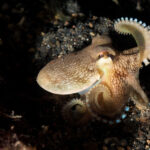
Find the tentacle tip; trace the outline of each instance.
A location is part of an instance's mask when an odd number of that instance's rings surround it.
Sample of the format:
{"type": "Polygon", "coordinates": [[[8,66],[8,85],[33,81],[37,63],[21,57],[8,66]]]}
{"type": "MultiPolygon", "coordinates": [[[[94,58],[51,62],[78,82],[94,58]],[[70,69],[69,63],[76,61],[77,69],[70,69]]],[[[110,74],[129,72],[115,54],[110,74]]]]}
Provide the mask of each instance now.
{"type": "Polygon", "coordinates": [[[88,115],[85,103],[81,100],[79,99],[74,99],[72,100],[65,105],[62,110],[62,115],[65,121],[69,122],[73,124],[80,124],[80,123],[85,121],[83,120],[87,120],[85,119],[86,117],[84,116],[88,116],[87,113],[88,115]]]}

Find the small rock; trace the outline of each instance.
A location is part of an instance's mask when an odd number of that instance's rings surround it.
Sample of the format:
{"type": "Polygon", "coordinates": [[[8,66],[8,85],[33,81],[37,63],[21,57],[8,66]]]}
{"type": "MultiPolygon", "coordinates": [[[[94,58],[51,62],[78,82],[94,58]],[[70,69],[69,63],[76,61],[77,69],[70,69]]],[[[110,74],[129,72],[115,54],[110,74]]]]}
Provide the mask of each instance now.
{"type": "Polygon", "coordinates": [[[146,150],[149,150],[150,147],[147,145],[145,147],[146,150]]]}
{"type": "Polygon", "coordinates": [[[127,146],[127,142],[124,138],[123,141],[122,139],[120,143],[122,144],[120,145],[124,147],[127,146]]]}
{"type": "Polygon", "coordinates": [[[125,150],[125,148],[119,146],[118,148],[117,146],[117,150],[125,150]]]}
{"type": "Polygon", "coordinates": [[[90,35],[94,37],[95,35],[95,33],[91,32],[90,31],[90,35]]]}
{"type": "Polygon", "coordinates": [[[148,145],[150,144],[150,140],[148,140],[146,141],[148,145]]]}
{"type": "Polygon", "coordinates": [[[41,36],[45,36],[45,33],[43,32],[41,32],[41,36]]]}
{"type": "Polygon", "coordinates": [[[89,26],[91,28],[93,28],[93,25],[90,21],[89,26]]]}
{"type": "Polygon", "coordinates": [[[65,21],[64,26],[68,26],[69,24],[69,22],[67,21],[65,21]]]}
{"type": "Polygon", "coordinates": [[[94,17],[91,19],[95,20],[99,17],[95,16],[92,16],[94,17]]]}
{"type": "Polygon", "coordinates": [[[104,146],[103,145],[102,150],[108,150],[107,146],[104,146]]]}

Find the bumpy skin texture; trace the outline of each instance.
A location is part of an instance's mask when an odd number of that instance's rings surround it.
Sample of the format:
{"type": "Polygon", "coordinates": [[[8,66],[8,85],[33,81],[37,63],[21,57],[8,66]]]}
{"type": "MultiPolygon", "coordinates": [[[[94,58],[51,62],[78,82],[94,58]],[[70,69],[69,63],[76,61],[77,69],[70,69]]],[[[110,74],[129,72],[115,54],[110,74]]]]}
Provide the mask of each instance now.
{"type": "Polygon", "coordinates": [[[111,41],[108,37],[104,36],[99,36],[95,38],[94,38],[91,44],[87,47],[81,51],[75,53],[69,54],[63,57],[54,60],[48,63],[39,73],[37,79],[38,84],[43,88],[48,91],[55,94],[63,94],[61,95],[76,93],[86,89],[100,79],[100,75],[95,67],[95,63],[98,59],[99,53],[100,52],[102,48],[101,49],[100,45],[109,44],[111,41]]]}
{"type": "MultiPolygon", "coordinates": [[[[84,94],[84,99],[81,100],[85,103],[81,103],[79,99],[77,102],[80,106],[84,108],[85,116],[93,116],[99,119],[99,116],[104,116],[107,118],[113,119],[121,113],[125,106],[129,98],[135,101],[136,105],[139,109],[145,108],[148,104],[148,99],[144,92],[140,86],[138,78],[139,78],[139,70],[141,66],[142,60],[147,64],[147,58],[150,59],[150,48],[149,39],[150,35],[148,30],[144,26],[146,25],[132,19],[123,18],[118,20],[114,23],[114,27],[117,32],[122,33],[128,34],[132,34],[135,39],[137,43],[137,47],[127,50],[125,50],[121,53],[114,49],[111,45],[111,39],[107,36],[98,36],[94,38],[90,46],[76,53],[73,53],[58,59],[52,61],[45,66],[40,72],[37,77],[37,81],[41,87],[50,92],[57,94],[70,94],[85,91],[88,89],[88,92],[84,94]],[[96,85],[95,83],[99,83],[96,85]]],[[[69,106],[75,103],[73,102],[69,102],[69,106]]],[[[66,109],[70,109],[70,107],[65,107],[66,109]]]]}
{"type": "MultiPolygon", "coordinates": [[[[147,97],[141,88],[138,79],[138,77],[140,65],[139,60],[140,62],[140,55],[137,51],[137,53],[129,55],[121,54],[117,54],[113,60],[107,64],[105,63],[99,62],[99,67],[102,72],[106,72],[102,76],[100,84],[94,87],[86,94],[87,96],[88,109],[97,117],[99,116],[97,115],[102,115],[106,117],[113,118],[117,115],[120,114],[124,107],[130,97],[137,103],[138,108],[139,108],[143,109],[148,103],[148,99],[147,97]],[[102,69],[105,68],[106,70],[102,69]]],[[[110,57],[106,57],[106,63],[109,58],[110,57]]],[[[135,50],[137,49],[136,47],[135,50]]],[[[102,61],[104,60],[99,60],[102,61]]]]}

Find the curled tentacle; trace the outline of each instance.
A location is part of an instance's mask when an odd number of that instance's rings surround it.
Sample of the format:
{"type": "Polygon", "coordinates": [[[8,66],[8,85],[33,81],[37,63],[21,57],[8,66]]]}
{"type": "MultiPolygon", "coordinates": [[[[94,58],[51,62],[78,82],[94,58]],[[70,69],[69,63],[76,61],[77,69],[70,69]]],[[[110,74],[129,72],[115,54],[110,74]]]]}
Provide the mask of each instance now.
{"type": "Polygon", "coordinates": [[[121,121],[121,120],[125,119],[129,110],[129,106],[124,106],[126,105],[121,106],[120,103],[116,103],[113,94],[109,88],[106,84],[99,84],[89,91],[86,95],[86,104],[88,109],[92,116],[96,118],[97,120],[101,120],[102,122],[111,124],[116,123],[120,123],[121,121]]]}
{"type": "Polygon", "coordinates": [[[129,91],[127,87],[126,83],[124,80],[126,77],[126,72],[121,65],[113,61],[113,60],[115,56],[115,52],[111,49],[109,50],[107,50],[101,51],[99,60],[97,61],[96,65],[98,70],[102,77],[101,76],[101,81],[99,84],[92,88],[90,90],[86,95],[87,103],[88,108],[92,115],[96,117],[97,119],[99,115],[105,116],[110,118],[114,118],[116,115],[121,113],[121,110],[125,104],[129,97],[129,91]]]}
{"type": "Polygon", "coordinates": [[[72,100],[65,105],[62,110],[62,114],[65,120],[71,123],[78,124],[85,123],[90,117],[89,112],[88,114],[87,108],[85,104],[82,100],[78,99],[74,99],[72,100]]]}
{"type": "Polygon", "coordinates": [[[113,95],[113,94],[110,89],[106,84],[102,84],[102,83],[96,86],[87,93],[86,98],[86,103],[89,110],[93,116],[98,118],[99,115],[100,117],[100,115],[112,118],[116,115],[120,113],[122,109],[122,106],[120,106],[120,103],[115,102],[117,101],[113,95]]]}
{"type": "Polygon", "coordinates": [[[148,98],[143,90],[140,85],[138,80],[130,76],[127,80],[129,85],[132,87],[130,94],[131,98],[135,103],[137,108],[139,108],[141,110],[147,108],[145,107],[149,107],[148,106],[149,101],[148,98]]]}
{"type": "Polygon", "coordinates": [[[91,115],[97,118],[98,119],[99,117],[97,116],[102,115],[102,111],[104,114],[106,110],[107,113],[106,109],[108,109],[109,109],[107,105],[107,108],[105,108],[106,106],[108,102],[108,104],[109,106],[109,101],[110,101],[112,95],[110,91],[107,86],[103,85],[104,84],[100,84],[96,86],[87,93],[86,98],[86,103],[90,113],[93,114],[91,115]]]}
{"type": "Polygon", "coordinates": [[[150,59],[150,32],[148,28],[147,29],[146,24],[141,21],[139,21],[136,19],[130,18],[128,19],[127,17],[125,18],[122,17],[121,19],[117,19],[114,24],[114,27],[117,32],[121,34],[131,34],[134,38],[138,46],[140,54],[140,63],[143,62],[147,65],[148,63],[147,59],[150,59]]]}

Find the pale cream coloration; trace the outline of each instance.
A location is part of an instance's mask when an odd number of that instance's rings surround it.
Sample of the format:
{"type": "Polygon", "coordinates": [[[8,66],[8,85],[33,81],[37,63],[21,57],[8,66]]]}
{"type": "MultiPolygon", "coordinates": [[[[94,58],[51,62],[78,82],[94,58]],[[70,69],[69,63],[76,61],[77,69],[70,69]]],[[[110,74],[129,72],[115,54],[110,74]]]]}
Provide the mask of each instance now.
{"type": "Polygon", "coordinates": [[[87,122],[89,119],[90,114],[89,113],[85,104],[81,99],[76,99],[78,98],[74,99],[70,101],[65,105],[64,106],[62,110],[62,114],[65,120],[68,121],[70,122],[68,123],[77,124],[75,125],[80,124],[87,122]]]}
{"type": "Polygon", "coordinates": [[[95,66],[95,62],[98,60],[98,56],[100,51],[105,48],[101,47],[101,45],[111,44],[111,39],[106,36],[98,36],[93,39],[92,44],[87,47],[81,51],[74,53],[69,54],[60,58],[50,61],[39,73],[37,79],[38,84],[44,89],[52,93],[57,94],[69,94],[76,93],[82,91],[86,89],[97,81],[100,80],[100,75],[97,70],[95,66]]]}

